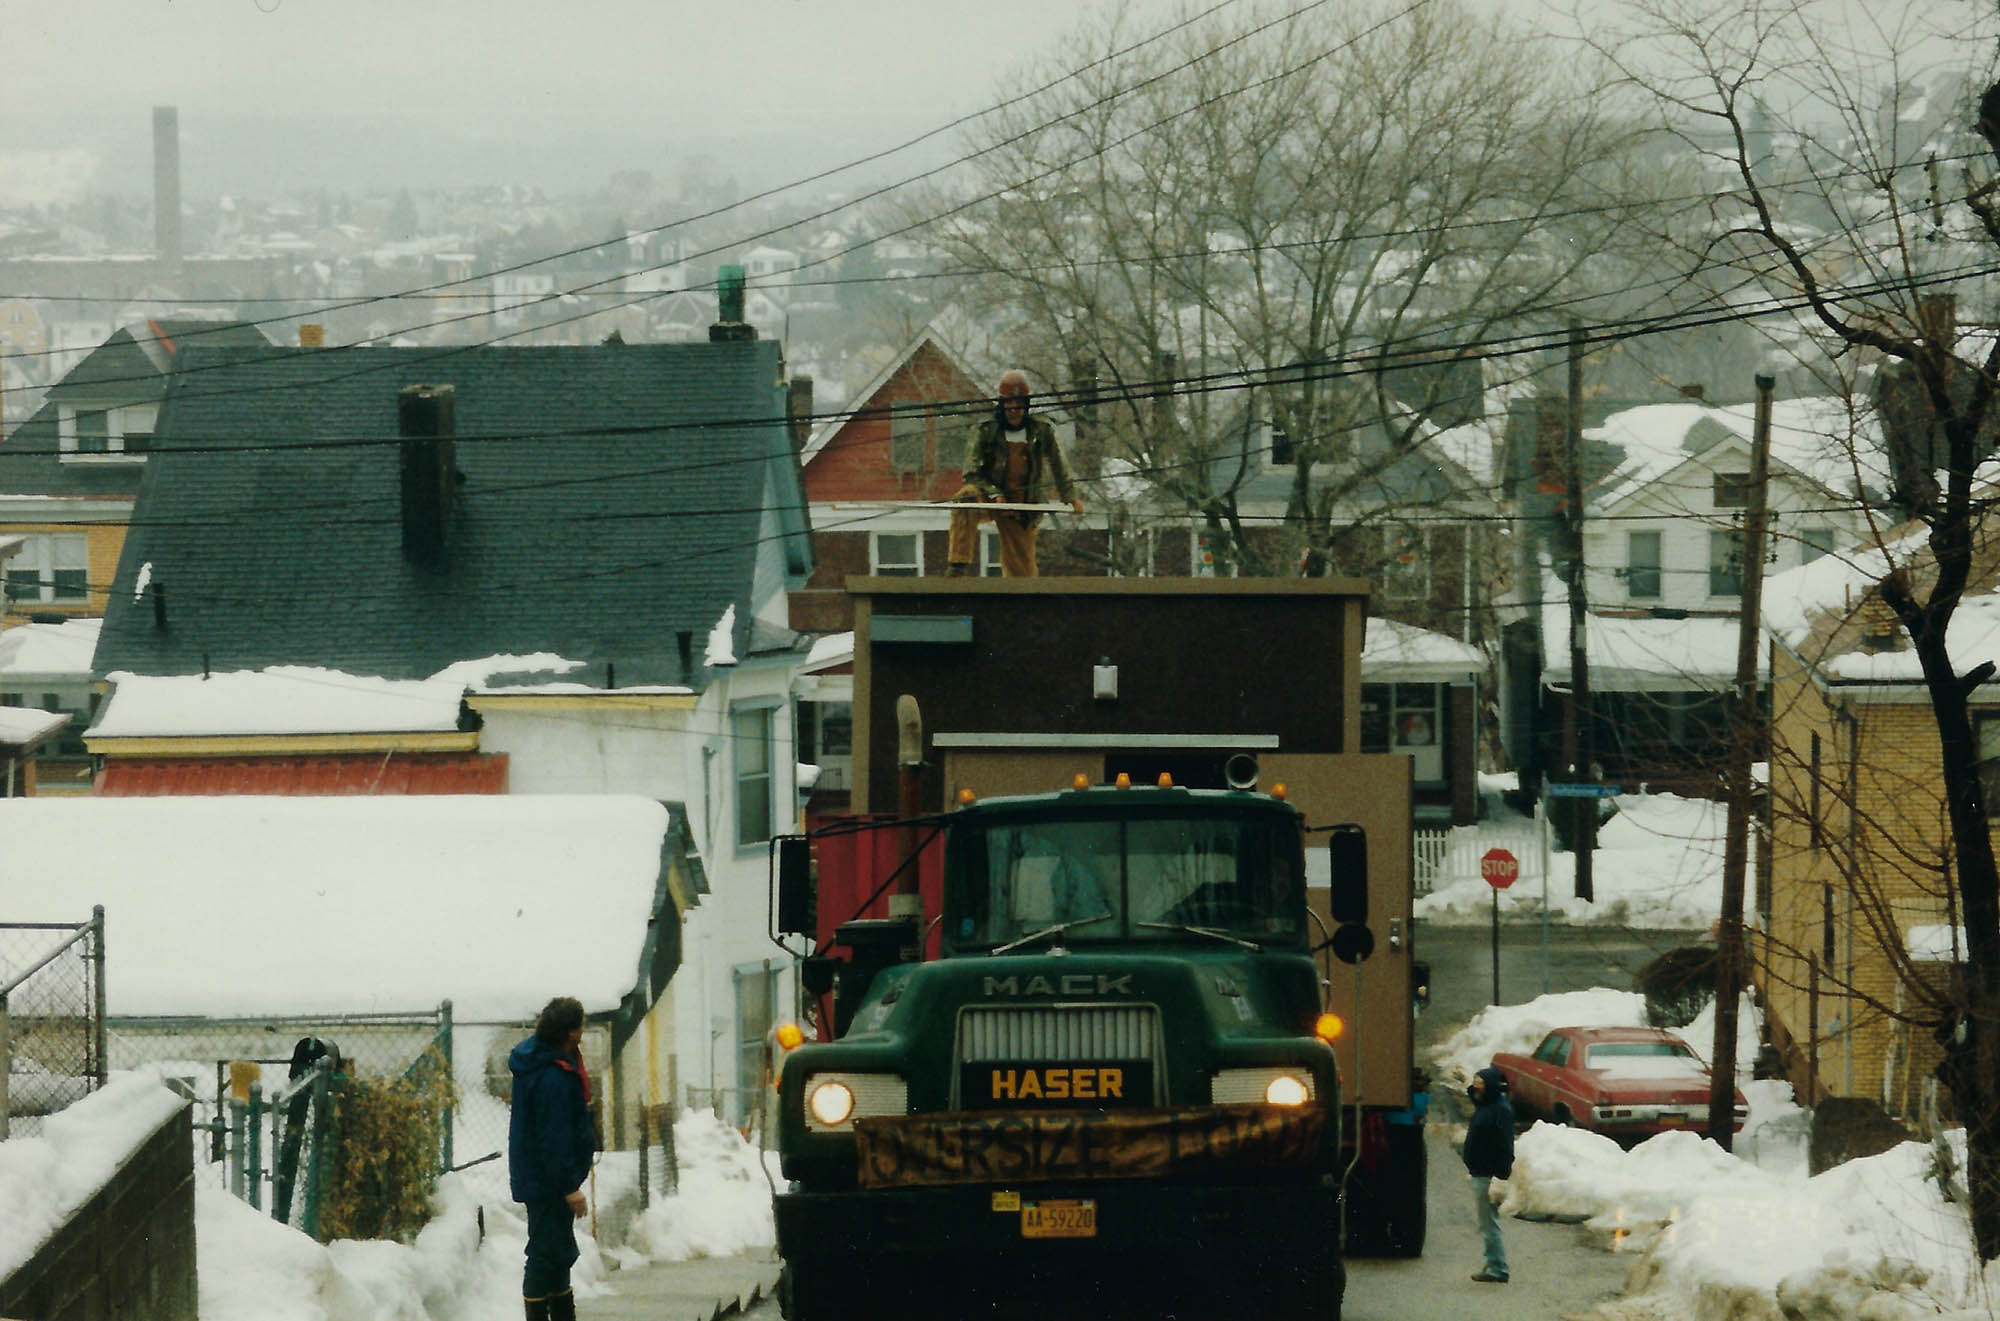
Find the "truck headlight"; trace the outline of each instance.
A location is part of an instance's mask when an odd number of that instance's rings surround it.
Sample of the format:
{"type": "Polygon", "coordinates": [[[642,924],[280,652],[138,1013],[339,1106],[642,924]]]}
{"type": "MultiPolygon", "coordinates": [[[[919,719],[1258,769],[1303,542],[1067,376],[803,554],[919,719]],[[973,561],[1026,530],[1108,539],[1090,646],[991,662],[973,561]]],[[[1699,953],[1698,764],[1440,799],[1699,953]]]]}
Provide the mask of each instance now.
{"type": "Polygon", "coordinates": [[[898,1075],[861,1073],[814,1073],[805,1078],[803,1090],[806,1126],[810,1132],[850,1132],[854,1119],[902,1115],[907,1113],[907,1083],[898,1075]]]}
{"type": "Polygon", "coordinates": [[[1274,1067],[1230,1068],[1218,1071],[1213,1080],[1211,1094],[1215,1104],[1260,1103],[1291,1107],[1301,1105],[1314,1098],[1315,1090],[1311,1074],[1301,1068],[1274,1067]]]}

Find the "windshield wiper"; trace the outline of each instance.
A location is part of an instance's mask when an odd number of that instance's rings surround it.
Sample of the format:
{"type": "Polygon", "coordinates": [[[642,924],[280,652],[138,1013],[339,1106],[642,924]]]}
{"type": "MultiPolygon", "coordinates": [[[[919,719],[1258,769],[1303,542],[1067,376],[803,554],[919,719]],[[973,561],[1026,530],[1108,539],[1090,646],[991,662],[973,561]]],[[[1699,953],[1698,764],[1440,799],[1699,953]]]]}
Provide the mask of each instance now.
{"type": "Polygon", "coordinates": [[[1188,924],[1135,921],[1132,925],[1146,928],[1182,932],[1207,937],[1259,952],[1263,947],[1258,943],[1237,936],[1218,928],[1188,924]]]}
{"type": "Polygon", "coordinates": [[[991,954],[1000,954],[1052,935],[1056,935],[1075,927],[1109,919],[1114,915],[1107,911],[1097,915],[1069,920],[1038,929],[991,950],[991,954]]]}

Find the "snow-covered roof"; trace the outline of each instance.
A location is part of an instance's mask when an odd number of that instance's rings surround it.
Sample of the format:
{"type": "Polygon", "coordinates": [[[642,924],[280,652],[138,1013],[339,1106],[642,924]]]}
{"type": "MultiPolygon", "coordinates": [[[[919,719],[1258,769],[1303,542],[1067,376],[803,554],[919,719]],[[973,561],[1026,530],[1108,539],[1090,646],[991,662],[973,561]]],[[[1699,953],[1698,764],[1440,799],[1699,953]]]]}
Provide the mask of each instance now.
{"type": "Polygon", "coordinates": [[[851,662],[854,654],[854,633],[850,631],[828,634],[815,638],[801,671],[809,672],[851,662]]]}
{"type": "Polygon", "coordinates": [[[1364,681],[1391,678],[1411,680],[1465,678],[1486,668],[1486,656],[1477,648],[1440,633],[1382,618],[1368,618],[1361,660],[1364,681]]]}
{"type": "MultiPolygon", "coordinates": [[[[1626,458],[1604,481],[1592,499],[1601,508],[1613,505],[1660,479],[1717,443],[1733,440],[1747,446],[1754,432],[1754,404],[1719,406],[1692,402],[1646,405],[1611,414],[1601,426],[1585,430],[1586,438],[1619,445],[1626,458]],[[1711,446],[1688,447],[1689,436],[1706,430],[1711,446]]],[[[1890,481],[1879,423],[1873,411],[1858,402],[1832,396],[1773,401],[1770,456],[1775,470],[1789,469],[1830,491],[1853,497],[1859,486],[1885,491],[1890,481]]]]}
{"type": "Polygon", "coordinates": [[[0,745],[21,748],[40,744],[67,723],[70,717],[66,712],[50,712],[34,708],[20,707],[0,707],[0,745]]]}
{"type": "Polygon", "coordinates": [[[122,672],[111,673],[112,694],[89,733],[98,738],[406,732],[447,732],[457,730],[465,684],[455,679],[397,680],[355,675],[317,667],[274,667],[265,670],[182,676],[140,676],[122,672]]]}
{"type": "MultiPolygon", "coordinates": [[[[1585,626],[1590,688],[1595,691],[1634,691],[1694,688],[1719,689],[1735,681],[1740,624],[1734,617],[1698,617],[1678,619],[1589,615],[1585,626]]],[[[1546,683],[1567,686],[1570,676],[1569,606],[1561,601],[1545,605],[1542,612],[1543,676],[1546,683]]],[[[1762,647],[1758,648],[1759,677],[1768,676],[1768,659],[1762,647]]]]}
{"type": "Polygon", "coordinates": [[[0,631],[0,676],[71,676],[87,680],[91,672],[91,662],[102,620],[95,618],[73,618],[61,623],[31,622],[0,631]]]}
{"type": "Polygon", "coordinates": [[[576,995],[592,1013],[613,1009],[634,986],[653,908],[670,815],[658,801],[627,795],[437,796],[376,797],[34,798],[0,800],[0,837],[7,841],[0,919],[29,922],[77,921],[99,903],[106,909],[108,1010],[115,1014],[307,1014],[422,1010],[450,997],[460,1018],[515,1020],[531,1016],[554,994],[576,995]]]}

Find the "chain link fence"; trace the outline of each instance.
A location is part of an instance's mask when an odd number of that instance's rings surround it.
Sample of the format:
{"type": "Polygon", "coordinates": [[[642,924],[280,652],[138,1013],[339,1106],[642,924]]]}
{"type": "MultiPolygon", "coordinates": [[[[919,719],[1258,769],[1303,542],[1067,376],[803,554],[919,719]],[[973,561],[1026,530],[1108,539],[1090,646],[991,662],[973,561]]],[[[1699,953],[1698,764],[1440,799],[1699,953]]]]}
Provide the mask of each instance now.
{"type": "Polygon", "coordinates": [[[0,923],[0,1138],[39,1135],[43,1117],[67,1106],[105,1083],[107,1073],[104,1021],[104,911],[98,906],[88,920],[72,923],[0,923]]]}

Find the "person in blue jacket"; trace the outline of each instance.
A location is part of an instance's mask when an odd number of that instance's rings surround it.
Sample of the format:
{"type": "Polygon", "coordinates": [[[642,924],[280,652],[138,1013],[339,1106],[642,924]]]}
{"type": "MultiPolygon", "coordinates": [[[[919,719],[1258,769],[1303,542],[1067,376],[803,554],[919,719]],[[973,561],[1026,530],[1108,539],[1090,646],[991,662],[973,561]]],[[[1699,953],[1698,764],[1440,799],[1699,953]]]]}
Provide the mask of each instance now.
{"type": "Polygon", "coordinates": [[[1500,1227],[1498,1210],[1491,1199],[1491,1179],[1510,1177],[1513,1163],[1514,1116],[1506,1094],[1507,1086],[1503,1073],[1489,1066],[1477,1072],[1467,1091],[1475,1109],[1468,1125],[1462,1156],[1471,1178],[1484,1250],[1484,1266],[1470,1279],[1483,1283],[1506,1283],[1509,1278],[1509,1269],[1500,1227]]]}
{"type": "Polygon", "coordinates": [[[558,996],[542,1009],[533,1036],[519,1043],[509,1055],[512,1089],[508,1152],[511,1195],[527,1209],[528,1232],[523,1287],[526,1321],[575,1321],[575,1302],[568,1275],[579,1254],[572,1222],[586,1214],[587,1202],[582,1189],[590,1171],[597,1140],[589,1111],[590,1085],[579,1048],[585,1018],[581,1002],[558,996]]]}

